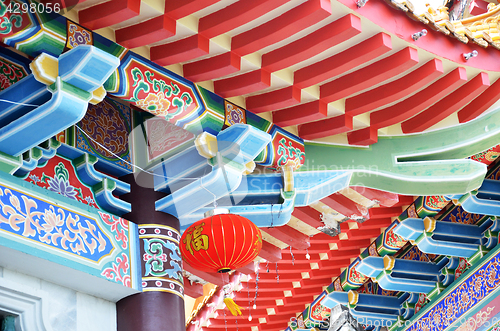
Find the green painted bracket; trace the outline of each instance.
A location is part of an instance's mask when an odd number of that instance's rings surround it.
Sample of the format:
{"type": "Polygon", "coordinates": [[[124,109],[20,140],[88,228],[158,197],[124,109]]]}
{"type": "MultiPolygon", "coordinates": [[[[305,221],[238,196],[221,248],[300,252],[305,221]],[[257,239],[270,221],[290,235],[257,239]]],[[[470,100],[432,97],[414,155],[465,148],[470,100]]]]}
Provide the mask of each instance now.
{"type": "Polygon", "coordinates": [[[380,137],[378,143],[366,148],[358,147],[329,145],[322,143],[306,142],[305,147],[307,158],[306,163],[297,171],[349,171],[353,172],[350,185],[362,186],[407,195],[434,195],[463,194],[478,188],[484,180],[487,168],[485,164],[463,158],[476,154],[497,145],[500,141],[500,108],[493,112],[469,122],[457,126],[435,131],[409,135],[380,137]]]}

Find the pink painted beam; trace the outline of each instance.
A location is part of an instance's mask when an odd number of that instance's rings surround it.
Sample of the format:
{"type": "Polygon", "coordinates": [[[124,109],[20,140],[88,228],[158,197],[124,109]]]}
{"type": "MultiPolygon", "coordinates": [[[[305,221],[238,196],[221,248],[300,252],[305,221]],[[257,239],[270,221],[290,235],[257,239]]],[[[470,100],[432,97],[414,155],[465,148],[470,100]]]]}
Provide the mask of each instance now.
{"type": "Polygon", "coordinates": [[[186,278],[184,278],[184,294],[185,294],[193,298],[197,298],[203,295],[203,286],[200,284],[195,283],[191,284],[191,282],[186,278]]]}
{"type": "Polygon", "coordinates": [[[398,203],[394,205],[397,206],[408,206],[412,204],[415,200],[413,196],[399,195],[398,194],[399,199],[398,203]]]}
{"type": "Polygon", "coordinates": [[[408,47],[392,55],[363,68],[341,77],[331,82],[325,84],[320,87],[320,99],[329,103],[349,96],[354,93],[370,88],[375,85],[382,83],[396,75],[401,73],[418,64],[418,53],[416,49],[408,47]]]}
{"type": "Polygon", "coordinates": [[[237,35],[232,38],[231,45],[231,50],[242,56],[249,54],[276,43],[295,34],[312,25],[328,17],[331,13],[331,5],[329,0],[310,0],[294,8],[271,20],[252,29],[237,35]]]}
{"type": "Polygon", "coordinates": [[[423,90],[408,98],[401,102],[374,112],[370,114],[370,123],[372,127],[381,128],[396,124],[401,122],[416,115],[445,97],[462,85],[467,81],[467,76],[465,68],[460,67],[455,69],[442,78],[432,84],[423,90]]]}
{"type": "Polygon", "coordinates": [[[351,14],[349,14],[309,34],[302,38],[267,53],[262,56],[262,68],[272,72],[284,69],[294,65],[312,57],[361,33],[361,22],[360,18],[351,14]]]}
{"type": "Polygon", "coordinates": [[[183,65],[183,73],[185,78],[194,82],[198,82],[203,81],[216,79],[239,71],[240,69],[241,57],[232,52],[228,52],[205,59],[183,65]]]}
{"type": "Polygon", "coordinates": [[[115,37],[117,43],[128,48],[134,48],[147,45],[153,43],[166,39],[176,34],[176,21],[168,16],[166,15],[162,15],[137,24],[120,29],[115,30],[115,37]]]}
{"type": "Polygon", "coordinates": [[[304,206],[306,207],[295,207],[293,212],[292,213],[293,216],[298,218],[299,219],[303,222],[315,228],[321,227],[325,225],[324,224],[321,220],[321,213],[318,211],[308,206],[304,206]]]}
{"type": "Polygon", "coordinates": [[[113,25],[124,21],[139,15],[140,13],[140,6],[141,0],[112,0],[107,2],[101,3],[82,10],[78,12],[79,24],[87,28],[95,30],[113,25]]]}
{"type": "Polygon", "coordinates": [[[221,0],[184,0],[180,1],[166,0],[165,3],[165,14],[171,17],[176,20],[194,13],[198,11],[216,3],[221,0]]]}
{"type": "Polygon", "coordinates": [[[335,193],[320,200],[322,202],[336,211],[344,215],[349,218],[354,219],[358,218],[369,219],[369,216],[367,208],[356,203],[350,199],[343,195],[339,193],[335,193]]]}
{"type": "Polygon", "coordinates": [[[224,8],[206,16],[200,18],[198,26],[198,32],[208,38],[212,38],[230,31],[236,28],[252,21],[269,12],[290,1],[291,0],[253,0],[251,1],[238,1],[224,8]]]}
{"type": "Polygon", "coordinates": [[[247,275],[251,275],[255,273],[254,266],[253,268],[253,263],[249,263],[249,264],[241,268],[235,270],[243,274],[247,275]]]}
{"type": "Polygon", "coordinates": [[[321,138],[346,132],[352,130],[353,126],[353,117],[349,115],[344,114],[338,116],[314,122],[303,124],[298,127],[298,132],[300,137],[304,139],[314,139],[321,138]]]}
{"type": "Polygon", "coordinates": [[[250,96],[246,98],[246,108],[254,113],[258,113],[267,112],[291,106],[298,104],[301,100],[301,90],[293,86],[283,88],[254,96],[250,96]]]}
{"type": "Polygon", "coordinates": [[[388,227],[392,222],[391,218],[385,218],[381,219],[371,219],[363,223],[358,225],[359,229],[380,229],[384,227],[388,227]]]}
{"type": "Polygon", "coordinates": [[[281,250],[280,248],[275,246],[264,240],[262,244],[262,248],[258,256],[268,261],[273,262],[279,262],[282,258],[281,250]]]}
{"type": "Polygon", "coordinates": [[[432,82],[443,74],[443,65],[441,60],[433,59],[399,79],[380,86],[376,88],[349,98],[345,102],[345,113],[354,116],[359,115],[364,113],[405,98],[432,82]]]}
{"type": "Polygon", "coordinates": [[[220,95],[225,98],[237,96],[246,94],[258,91],[266,88],[270,86],[271,80],[271,76],[269,72],[261,69],[257,70],[246,73],[236,76],[215,81],[214,84],[214,92],[220,95]]]}
{"type": "Polygon", "coordinates": [[[267,233],[277,239],[297,249],[305,249],[310,247],[309,237],[301,232],[289,226],[285,225],[280,227],[268,228],[262,229],[267,233]]]}
{"type": "Polygon", "coordinates": [[[380,33],[344,51],[319,62],[313,64],[298,70],[294,74],[294,86],[302,89],[322,82],[333,77],[343,74],[345,72],[374,59],[392,49],[391,37],[384,33],[380,33]]]}
{"type": "Polygon", "coordinates": [[[378,129],[375,127],[370,126],[362,129],[350,132],[347,133],[347,136],[349,144],[354,145],[370,145],[376,143],[378,140],[378,129]]]}
{"type": "Polygon", "coordinates": [[[283,127],[305,123],[324,118],[327,116],[327,103],[318,100],[302,104],[301,104],[288,108],[276,111],[272,113],[273,117],[273,123],[279,126],[283,127]]]}
{"type": "Polygon", "coordinates": [[[485,91],[479,96],[461,110],[458,113],[460,124],[471,120],[475,118],[481,114],[493,105],[497,101],[500,94],[500,79],[499,79],[494,83],[485,91]]]}
{"type": "Polygon", "coordinates": [[[216,285],[223,286],[223,285],[228,283],[229,279],[228,275],[226,274],[209,273],[200,271],[195,269],[185,262],[183,265],[183,269],[205,280],[206,281],[216,285]]]}
{"type": "Polygon", "coordinates": [[[201,56],[207,55],[209,52],[209,39],[200,35],[195,35],[170,43],[152,47],[150,50],[150,54],[151,60],[160,65],[163,66],[179,63],[191,60],[201,56]]]}
{"type": "Polygon", "coordinates": [[[381,206],[387,207],[391,207],[399,202],[399,198],[398,194],[383,191],[359,186],[353,186],[349,188],[354,190],[370,200],[378,202],[381,206]]]}
{"type": "Polygon", "coordinates": [[[371,208],[369,211],[370,218],[372,219],[392,217],[396,217],[400,215],[402,211],[401,207],[389,207],[385,208],[371,208]]]}
{"type": "Polygon", "coordinates": [[[484,72],[482,72],[454,92],[424,111],[412,118],[402,123],[402,131],[405,133],[413,133],[420,132],[436,124],[450,115],[459,110],[473,100],[490,86],[488,74],[484,72]]]}

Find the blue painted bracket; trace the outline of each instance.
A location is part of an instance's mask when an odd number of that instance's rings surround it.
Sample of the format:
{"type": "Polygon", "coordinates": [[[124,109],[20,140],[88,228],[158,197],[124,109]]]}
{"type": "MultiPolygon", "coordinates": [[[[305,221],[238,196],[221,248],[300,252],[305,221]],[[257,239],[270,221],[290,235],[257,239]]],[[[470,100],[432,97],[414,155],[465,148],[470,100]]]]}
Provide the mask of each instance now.
{"type": "Polygon", "coordinates": [[[404,314],[406,309],[402,308],[402,303],[409,297],[405,295],[397,297],[358,293],[354,291],[347,292],[332,292],[321,301],[321,305],[332,308],[339,304],[341,304],[349,307],[351,315],[361,324],[388,326],[399,320],[399,316],[404,314]]]}
{"type": "MultiPolygon", "coordinates": [[[[18,156],[79,121],[85,114],[89,102],[92,98],[91,92],[99,88],[119,65],[119,59],[92,46],[79,46],[60,56],[58,60],[53,58],[57,62],[58,68],[57,72],[59,76],[54,77],[55,83],[48,87],[36,80],[34,75],[29,76],[0,93],[0,98],[11,101],[16,103],[3,108],[0,112],[0,151],[13,156],[18,156]]],[[[45,77],[46,73],[44,72],[39,75],[45,77]]]]}
{"type": "Polygon", "coordinates": [[[500,181],[497,180],[485,179],[480,188],[464,195],[453,195],[447,196],[457,204],[461,205],[464,210],[470,213],[485,215],[500,216],[500,181]]]}
{"type": "Polygon", "coordinates": [[[400,223],[394,230],[396,234],[408,240],[414,241],[422,252],[433,254],[463,257],[467,258],[473,255],[477,250],[481,244],[483,235],[480,227],[473,225],[434,221],[430,218],[422,219],[409,218],[400,223]]]}
{"type": "Polygon", "coordinates": [[[18,177],[22,177],[26,176],[29,172],[33,170],[37,167],[45,163],[50,159],[56,155],[58,147],[62,144],[54,139],[49,139],[43,143],[23,153],[23,161],[21,166],[13,174],[18,177]]]}
{"type": "Polygon", "coordinates": [[[396,259],[390,256],[382,257],[369,256],[364,259],[356,266],[356,270],[368,277],[376,278],[378,284],[385,290],[423,293],[427,293],[433,289],[439,281],[440,271],[441,267],[433,263],[429,262],[417,261],[401,259],[396,259]]]}
{"type": "MultiPolygon", "coordinates": [[[[231,126],[217,135],[218,148],[219,148],[217,156],[209,160],[209,163],[212,167],[212,172],[198,179],[175,191],[171,194],[155,202],[156,210],[165,212],[175,216],[181,219],[186,216],[231,193],[240,185],[245,168],[245,164],[253,160],[264,149],[271,139],[270,135],[255,128],[248,125],[239,124],[231,126]]],[[[154,185],[159,188],[162,185],[154,185]]],[[[161,187],[165,188],[168,186],[164,185],[161,187]]],[[[188,157],[188,153],[183,156],[188,157]]]]}

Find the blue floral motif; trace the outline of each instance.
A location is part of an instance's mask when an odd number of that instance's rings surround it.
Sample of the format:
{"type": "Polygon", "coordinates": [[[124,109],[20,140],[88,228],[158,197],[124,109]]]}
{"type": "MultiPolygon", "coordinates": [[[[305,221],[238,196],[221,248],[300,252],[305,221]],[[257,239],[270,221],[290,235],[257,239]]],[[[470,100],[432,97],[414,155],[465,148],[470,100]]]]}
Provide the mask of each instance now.
{"type": "Polygon", "coordinates": [[[49,185],[48,190],[55,192],[72,199],[77,200],[76,195],[79,193],[75,189],[69,182],[69,174],[63,163],[59,163],[55,168],[55,178],[49,178],[48,183],[49,185]]]}

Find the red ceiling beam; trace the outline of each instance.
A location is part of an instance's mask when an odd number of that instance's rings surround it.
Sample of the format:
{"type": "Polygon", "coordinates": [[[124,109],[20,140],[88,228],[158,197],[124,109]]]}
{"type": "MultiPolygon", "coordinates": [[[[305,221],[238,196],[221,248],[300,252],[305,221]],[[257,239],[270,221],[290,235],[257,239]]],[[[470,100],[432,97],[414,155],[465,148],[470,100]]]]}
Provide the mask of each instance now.
{"type": "Polygon", "coordinates": [[[239,1],[232,4],[204,17],[200,18],[198,28],[198,32],[208,38],[212,38],[230,31],[254,20],[290,1],[291,0],[253,0],[251,1],[239,1]]]}
{"type": "Polygon", "coordinates": [[[349,98],[345,102],[345,112],[354,116],[370,111],[390,103],[395,102],[412,94],[418,90],[424,87],[439,77],[443,74],[443,65],[441,60],[433,59],[399,79],[349,98]]]}
{"type": "Polygon", "coordinates": [[[285,127],[298,124],[305,123],[324,118],[327,116],[327,104],[319,100],[301,104],[288,108],[276,111],[272,113],[273,117],[273,122],[277,125],[281,127],[285,127]]]}
{"type": "Polygon", "coordinates": [[[370,219],[385,218],[391,217],[395,217],[399,216],[402,212],[402,211],[401,207],[397,207],[379,208],[371,208],[369,211],[370,219]]]}
{"type": "Polygon", "coordinates": [[[341,240],[337,242],[337,243],[339,250],[348,249],[346,250],[357,248],[355,249],[365,248],[370,244],[370,240],[368,239],[360,239],[358,240],[341,240]]]}
{"type": "Polygon", "coordinates": [[[298,70],[294,74],[294,86],[301,88],[305,88],[322,82],[333,77],[340,75],[356,67],[372,60],[392,49],[391,41],[391,37],[384,33],[380,33],[346,50],[326,59],[298,70]]]}
{"type": "Polygon", "coordinates": [[[183,74],[186,79],[197,82],[215,79],[240,71],[241,57],[232,52],[228,52],[205,59],[183,65],[183,74]]]}
{"type": "MultiPolygon", "coordinates": [[[[347,266],[351,263],[349,258],[346,258],[342,259],[333,261],[327,260],[323,260],[319,262],[319,270],[323,270],[340,269],[347,266]]],[[[359,256],[359,252],[358,250],[358,254],[359,256]]],[[[335,275],[331,276],[334,277],[335,275]]]]}
{"type": "Polygon", "coordinates": [[[321,213],[318,211],[308,206],[304,206],[306,207],[295,207],[293,212],[292,213],[293,216],[299,219],[303,222],[313,227],[314,228],[316,228],[324,226],[324,224],[321,220],[321,213]]]}
{"type": "Polygon", "coordinates": [[[370,88],[375,85],[379,84],[405,71],[414,66],[418,63],[418,53],[416,49],[408,47],[400,51],[368,66],[341,77],[331,82],[325,84],[320,87],[320,99],[329,103],[349,96],[354,93],[370,88]]]}
{"type": "Polygon", "coordinates": [[[246,97],[246,108],[254,113],[259,113],[271,111],[295,105],[301,102],[301,90],[293,86],[289,86],[284,88],[269,92],[253,96],[246,97]]]}
{"type": "Polygon", "coordinates": [[[353,131],[347,133],[348,143],[351,145],[360,145],[364,146],[373,144],[377,142],[378,140],[378,129],[375,127],[371,126],[359,130],[353,131]]]}
{"type": "Polygon", "coordinates": [[[336,260],[341,260],[345,258],[349,258],[349,259],[358,257],[360,255],[360,251],[359,247],[354,249],[334,250],[329,251],[325,252],[328,256],[329,261],[336,260]]]}
{"type": "Polygon", "coordinates": [[[207,54],[209,53],[209,39],[200,35],[195,35],[170,43],[152,47],[151,46],[150,53],[151,60],[162,66],[165,66],[188,61],[207,54]]]}
{"type": "Polygon", "coordinates": [[[358,225],[359,229],[379,229],[384,227],[388,227],[392,222],[391,218],[384,218],[382,219],[371,219],[358,225]]]}
{"type": "Polygon", "coordinates": [[[231,50],[242,56],[252,53],[283,40],[304,29],[328,17],[331,13],[331,5],[329,0],[310,0],[294,8],[271,20],[252,29],[237,35],[232,38],[231,45],[231,50]]]}
{"type": "Polygon", "coordinates": [[[400,200],[397,194],[369,188],[358,186],[352,186],[351,188],[362,195],[370,200],[378,202],[382,206],[386,207],[390,207],[396,204],[400,200]]]}
{"type": "Polygon", "coordinates": [[[478,97],[458,112],[458,115],[460,123],[464,123],[471,120],[475,118],[491,107],[498,99],[500,92],[500,79],[496,79],[498,80],[493,84],[485,91],[478,97]]]}
{"type": "Polygon", "coordinates": [[[166,0],[165,3],[165,14],[171,17],[176,20],[194,13],[198,11],[214,4],[221,0],[188,0],[176,1],[166,0]]]}
{"type": "Polygon", "coordinates": [[[310,247],[309,241],[309,237],[301,232],[289,226],[285,225],[285,226],[276,227],[272,228],[264,228],[263,230],[270,235],[294,248],[299,249],[305,249],[310,247]]]}
{"type": "Polygon", "coordinates": [[[353,37],[361,32],[361,19],[351,14],[349,14],[341,18],[318,29],[302,38],[267,53],[262,56],[262,68],[272,72],[278,71],[287,68],[310,58],[332,47],[353,37]]]}
{"type": "Polygon", "coordinates": [[[107,2],[101,3],[85,9],[78,11],[79,24],[87,28],[94,30],[110,26],[124,21],[139,15],[140,13],[140,8],[141,0],[112,0],[107,2]]]}
{"type": "Polygon", "coordinates": [[[197,270],[192,267],[189,264],[185,263],[183,265],[183,269],[201,278],[206,281],[219,286],[223,286],[229,282],[229,278],[227,274],[208,273],[197,270]]]}
{"type": "Polygon", "coordinates": [[[415,200],[416,199],[412,196],[400,195],[397,196],[399,196],[399,200],[397,204],[394,206],[408,206],[412,204],[415,200]]]}
{"type": "Polygon", "coordinates": [[[282,258],[281,250],[280,248],[275,246],[264,240],[262,244],[262,248],[258,256],[270,262],[279,262],[282,258]]]}
{"type": "Polygon", "coordinates": [[[374,112],[370,114],[370,123],[372,127],[380,128],[385,127],[399,123],[418,114],[427,108],[431,106],[445,97],[462,85],[467,81],[467,76],[465,68],[460,67],[455,69],[442,78],[432,84],[423,90],[408,98],[394,105],[374,112]]]}
{"type": "Polygon", "coordinates": [[[403,122],[401,126],[404,133],[414,133],[423,131],[436,124],[450,115],[459,110],[473,100],[490,86],[488,74],[484,72],[482,72],[454,92],[424,111],[412,118],[403,122]]]}
{"type": "Polygon", "coordinates": [[[215,81],[214,84],[214,92],[220,95],[225,98],[237,96],[246,94],[258,91],[266,88],[270,86],[271,80],[271,76],[269,72],[265,70],[260,69],[253,71],[249,72],[236,76],[215,81]]]}
{"type": "Polygon", "coordinates": [[[151,44],[168,38],[176,34],[176,21],[165,14],[134,25],[128,26],[127,27],[115,30],[115,37],[117,43],[130,49],[151,44]]]}
{"type": "Polygon", "coordinates": [[[195,283],[191,284],[191,282],[186,278],[184,278],[184,294],[189,296],[193,298],[197,298],[203,295],[203,285],[195,283]]]}
{"type": "Polygon", "coordinates": [[[255,273],[255,269],[254,268],[253,263],[251,263],[241,268],[238,268],[237,271],[243,274],[248,275],[253,275],[255,273]]]}
{"type": "Polygon", "coordinates": [[[361,229],[351,230],[347,232],[350,240],[362,239],[366,239],[377,238],[381,233],[380,228],[376,229],[361,229]]]}
{"type": "MultiPolygon", "coordinates": [[[[343,195],[339,193],[335,193],[331,195],[320,200],[322,202],[331,208],[349,218],[354,219],[358,218],[369,219],[369,214],[367,208],[356,203],[350,199],[343,195]]],[[[343,223],[341,226],[345,224],[343,223]]]]}
{"type": "Polygon", "coordinates": [[[338,116],[314,122],[303,124],[298,126],[298,132],[300,137],[307,140],[310,139],[316,139],[338,134],[343,133],[349,131],[353,129],[353,117],[349,115],[344,114],[338,116]]]}

